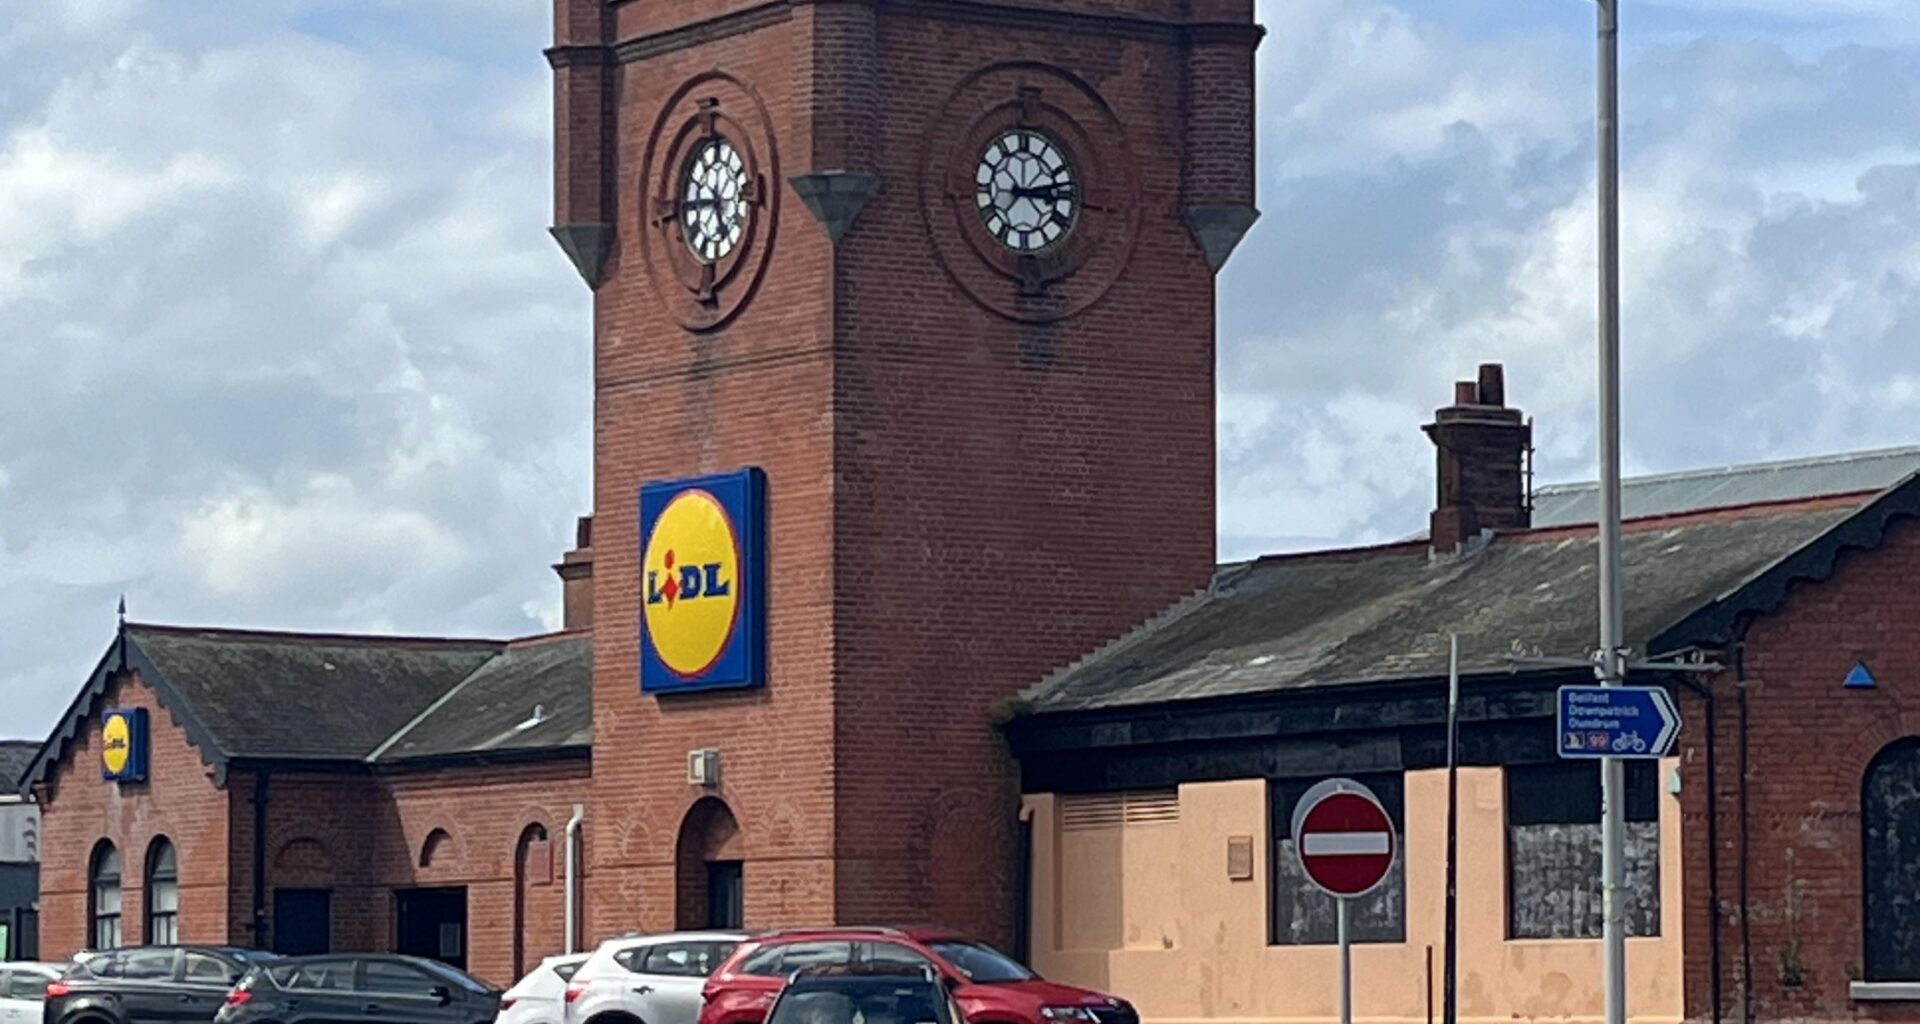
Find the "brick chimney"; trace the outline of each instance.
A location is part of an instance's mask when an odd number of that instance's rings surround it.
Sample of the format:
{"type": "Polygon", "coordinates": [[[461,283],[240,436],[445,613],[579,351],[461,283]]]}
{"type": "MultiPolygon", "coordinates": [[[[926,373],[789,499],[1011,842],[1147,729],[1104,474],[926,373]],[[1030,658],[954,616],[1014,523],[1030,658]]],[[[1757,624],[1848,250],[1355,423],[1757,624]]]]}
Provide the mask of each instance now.
{"type": "Polygon", "coordinates": [[[1454,404],[1437,410],[1434,422],[1423,428],[1437,447],[1437,504],[1431,518],[1430,535],[1434,551],[1453,552],[1485,531],[1524,529],[1531,525],[1524,466],[1531,443],[1531,427],[1520,411],[1505,405],[1503,366],[1493,363],[1480,365],[1477,380],[1456,382],[1454,404]]]}
{"type": "Polygon", "coordinates": [[[563,628],[567,630],[587,629],[593,625],[593,596],[592,581],[593,559],[591,532],[592,528],[592,516],[583,516],[578,519],[576,529],[576,548],[564,555],[561,562],[552,567],[562,580],[563,614],[563,628]]]}

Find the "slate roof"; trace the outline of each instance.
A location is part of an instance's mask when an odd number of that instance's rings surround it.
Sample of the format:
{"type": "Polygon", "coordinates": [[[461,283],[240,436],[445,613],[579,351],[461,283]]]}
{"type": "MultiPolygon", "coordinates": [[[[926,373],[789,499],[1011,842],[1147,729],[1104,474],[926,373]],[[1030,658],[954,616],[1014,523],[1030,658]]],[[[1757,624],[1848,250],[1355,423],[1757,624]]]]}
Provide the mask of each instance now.
{"type": "Polygon", "coordinates": [[[227,756],[361,760],[503,649],[498,641],[326,636],[128,625],[129,639],[145,654],[227,756]]]}
{"type": "MultiPolygon", "coordinates": [[[[1920,445],[1803,459],[1758,463],[1632,478],[1622,482],[1622,514],[1629,519],[1671,515],[1732,506],[1800,500],[1824,495],[1875,492],[1891,487],[1920,470],[1920,445]]],[[[1597,486],[1592,482],[1545,486],[1535,491],[1534,527],[1549,527],[1597,522],[1597,486]]]]}
{"type": "MultiPolygon", "coordinates": [[[[328,635],[127,624],[125,659],[152,686],[163,709],[180,723],[206,763],[220,772],[233,759],[352,765],[404,765],[415,760],[511,752],[533,753],[585,749],[591,742],[591,637],[579,632],[517,641],[328,635]],[[522,730],[516,726],[541,707],[541,722],[522,730]]],[[[33,757],[24,786],[43,778],[103,699],[123,656],[116,640],[53,734],[33,757]]]]}
{"type": "Polygon", "coordinates": [[[592,726],[592,640],[586,634],[566,634],[509,645],[373,753],[375,762],[389,763],[410,758],[474,752],[499,752],[589,745],[592,726]]]}
{"type": "MultiPolygon", "coordinates": [[[[1460,634],[1463,674],[1508,673],[1511,653],[1579,658],[1592,648],[1597,620],[1596,537],[1591,526],[1503,534],[1461,555],[1434,559],[1425,541],[1276,557],[1222,567],[1208,589],[1023,694],[1023,713],[1071,712],[1357,684],[1445,678],[1449,631],[1460,634]]],[[[1841,548],[1874,545],[1891,516],[1920,514],[1920,483],[1911,478],[1878,496],[1839,496],[1630,522],[1625,537],[1628,642],[1638,654],[1656,653],[1726,626],[1736,613],[1780,600],[1794,579],[1824,578],[1841,548]]]]}
{"type": "Polygon", "coordinates": [[[40,744],[30,740],[0,740],[0,795],[8,795],[18,792],[21,782],[30,766],[40,744]]]}

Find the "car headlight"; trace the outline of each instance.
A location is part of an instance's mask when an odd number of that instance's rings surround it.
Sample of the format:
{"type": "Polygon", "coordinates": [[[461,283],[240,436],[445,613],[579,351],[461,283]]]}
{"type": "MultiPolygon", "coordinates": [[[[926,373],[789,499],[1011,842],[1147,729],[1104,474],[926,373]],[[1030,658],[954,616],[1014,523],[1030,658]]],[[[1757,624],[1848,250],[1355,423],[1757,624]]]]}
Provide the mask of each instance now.
{"type": "Polygon", "coordinates": [[[1097,1017],[1089,1008],[1078,1006],[1050,1006],[1042,1008],[1041,1015],[1045,1020],[1070,1024],[1097,1024],[1097,1017]]]}

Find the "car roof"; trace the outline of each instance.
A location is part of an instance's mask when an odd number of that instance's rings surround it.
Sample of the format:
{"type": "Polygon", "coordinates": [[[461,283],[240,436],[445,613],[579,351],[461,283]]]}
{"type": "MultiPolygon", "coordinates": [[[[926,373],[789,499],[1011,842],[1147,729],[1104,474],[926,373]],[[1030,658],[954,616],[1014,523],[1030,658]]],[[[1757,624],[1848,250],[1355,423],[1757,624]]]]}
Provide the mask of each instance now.
{"type": "Polygon", "coordinates": [[[57,975],[70,965],[66,964],[43,961],[10,961],[8,962],[0,962],[0,970],[19,969],[41,972],[50,972],[57,975]]]}
{"type": "Polygon", "coordinates": [[[927,926],[832,926],[826,927],[779,930],[755,936],[758,942],[786,941],[794,939],[817,938],[904,938],[917,942],[964,941],[968,938],[962,933],[949,929],[927,926]]]}
{"type": "Polygon", "coordinates": [[[602,942],[599,948],[620,947],[686,941],[737,942],[745,941],[750,937],[747,933],[739,931],[703,930],[660,933],[629,933],[608,938],[602,942]]]}

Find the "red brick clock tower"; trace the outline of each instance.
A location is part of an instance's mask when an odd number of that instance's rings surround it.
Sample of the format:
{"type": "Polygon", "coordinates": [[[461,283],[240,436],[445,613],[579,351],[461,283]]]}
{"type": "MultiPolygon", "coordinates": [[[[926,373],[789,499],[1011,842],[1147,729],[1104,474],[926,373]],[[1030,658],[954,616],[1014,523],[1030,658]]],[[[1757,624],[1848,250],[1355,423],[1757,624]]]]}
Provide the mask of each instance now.
{"type": "Polygon", "coordinates": [[[595,717],[593,798],[586,810],[586,935],[722,923],[738,911],[750,927],[845,922],[938,922],[1004,940],[1014,932],[1018,782],[994,728],[996,707],[1042,677],[1208,582],[1214,563],[1214,275],[1254,220],[1253,0],[556,0],[556,237],[595,293],[595,717]],[[749,629],[759,660],[723,688],[642,689],[642,662],[708,642],[678,629],[657,601],[672,588],[678,609],[704,590],[761,613],[753,623],[703,605],[716,658],[749,629]],[[758,505],[708,501],[696,480],[751,472],[758,505]],[[662,560],[694,543],[659,534],[663,506],[702,533],[700,568],[662,560]],[[758,566],[733,590],[729,537],[758,536],[758,566]]]}

